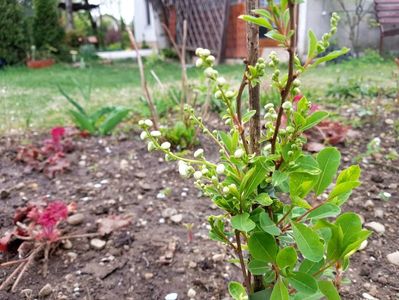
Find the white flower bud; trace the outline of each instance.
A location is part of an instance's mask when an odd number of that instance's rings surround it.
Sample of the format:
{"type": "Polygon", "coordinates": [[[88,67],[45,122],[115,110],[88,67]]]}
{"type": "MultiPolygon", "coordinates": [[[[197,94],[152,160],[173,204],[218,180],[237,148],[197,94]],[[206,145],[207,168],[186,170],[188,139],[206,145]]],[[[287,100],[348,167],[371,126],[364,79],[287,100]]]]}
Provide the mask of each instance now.
{"type": "Polygon", "coordinates": [[[237,158],[241,158],[245,153],[242,149],[237,149],[234,153],[234,157],[237,158]]]}
{"type": "Polygon", "coordinates": [[[201,170],[201,171],[203,175],[205,175],[209,173],[209,171],[206,167],[201,170]]]}
{"type": "Polygon", "coordinates": [[[215,57],[213,55],[209,55],[206,59],[207,62],[211,64],[215,62],[215,57]]]}
{"type": "Polygon", "coordinates": [[[153,122],[149,119],[146,119],[144,122],[145,125],[149,127],[152,127],[153,126],[153,122]]]}
{"type": "Polygon", "coordinates": [[[139,126],[143,126],[145,124],[144,121],[145,120],[139,120],[138,124],[139,126]]]}
{"type": "Polygon", "coordinates": [[[222,192],[223,190],[223,193],[227,195],[228,193],[229,195],[230,191],[229,187],[225,187],[227,186],[223,187],[222,192]]]}
{"type": "Polygon", "coordinates": [[[296,130],[291,126],[287,126],[286,129],[286,130],[288,133],[292,133],[296,130]]]}
{"type": "Polygon", "coordinates": [[[141,132],[140,136],[141,140],[145,140],[148,136],[147,132],[143,131],[144,132],[141,132]]]}
{"type": "Polygon", "coordinates": [[[266,110],[270,110],[268,109],[274,108],[274,105],[271,103],[269,103],[265,105],[264,108],[266,110]]]}
{"type": "Polygon", "coordinates": [[[178,169],[179,173],[182,177],[187,178],[189,177],[189,167],[185,162],[179,161],[178,169]]]}
{"type": "Polygon", "coordinates": [[[222,86],[226,84],[226,79],[223,77],[219,77],[217,80],[217,82],[218,86],[222,86]]]}
{"type": "Polygon", "coordinates": [[[220,175],[223,174],[224,174],[225,170],[225,166],[222,164],[218,164],[216,168],[216,173],[220,175]]]}
{"type": "Polygon", "coordinates": [[[149,152],[150,152],[156,148],[155,144],[151,141],[147,144],[147,148],[149,152]]]}
{"type": "Polygon", "coordinates": [[[151,136],[156,137],[160,137],[161,136],[161,132],[159,131],[152,131],[150,132],[151,136]]]}
{"type": "Polygon", "coordinates": [[[204,49],[202,48],[197,48],[195,52],[196,55],[199,56],[200,56],[202,52],[204,49]]]}
{"type": "Polygon", "coordinates": [[[211,67],[209,67],[205,69],[204,72],[205,75],[210,78],[211,77],[215,74],[214,71],[215,70],[211,67]]]}
{"type": "Polygon", "coordinates": [[[282,106],[284,110],[291,110],[292,108],[292,103],[288,101],[286,102],[284,102],[282,106]]]}
{"type": "Polygon", "coordinates": [[[202,157],[204,153],[204,150],[203,149],[199,149],[194,152],[194,157],[197,158],[202,157]]]}
{"type": "Polygon", "coordinates": [[[193,175],[195,179],[199,180],[202,176],[203,175],[201,171],[195,171],[193,175]]]}
{"type": "Polygon", "coordinates": [[[165,150],[169,150],[171,146],[172,145],[168,142],[165,142],[161,144],[161,148],[165,150]]]}
{"type": "Polygon", "coordinates": [[[223,96],[221,91],[217,90],[219,91],[216,91],[214,95],[216,99],[222,99],[222,95],[223,96]]]}
{"type": "Polygon", "coordinates": [[[265,151],[267,151],[271,150],[271,144],[267,144],[264,148],[265,151]]]}
{"type": "Polygon", "coordinates": [[[203,58],[198,58],[196,61],[196,67],[200,67],[203,66],[203,62],[204,63],[202,59],[203,58]]]}
{"type": "Polygon", "coordinates": [[[210,55],[211,54],[210,50],[206,49],[202,49],[200,52],[200,55],[206,57],[210,55]]]}
{"type": "Polygon", "coordinates": [[[233,91],[227,91],[225,95],[226,95],[226,97],[231,99],[232,98],[235,96],[235,92],[233,91]]]}

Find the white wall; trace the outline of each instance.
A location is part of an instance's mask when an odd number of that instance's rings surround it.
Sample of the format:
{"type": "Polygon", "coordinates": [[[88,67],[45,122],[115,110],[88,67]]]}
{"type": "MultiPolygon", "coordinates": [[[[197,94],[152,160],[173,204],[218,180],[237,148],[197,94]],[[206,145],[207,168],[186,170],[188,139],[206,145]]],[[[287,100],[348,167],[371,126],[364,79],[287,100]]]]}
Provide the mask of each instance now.
{"type": "MultiPolygon", "coordinates": [[[[301,56],[305,55],[307,50],[307,31],[310,27],[320,39],[324,33],[329,32],[330,15],[331,17],[332,12],[340,12],[340,9],[335,0],[305,0],[305,3],[300,5],[299,34],[298,32],[298,49],[301,56]]],[[[369,23],[371,19],[375,19],[374,12],[374,6],[371,5],[370,13],[365,17],[365,21],[360,25],[360,45],[362,49],[379,49],[379,44],[380,34],[379,27],[370,27],[369,23]]],[[[348,38],[349,35],[347,27],[343,16],[342,16],[336,39],[340,47],[345,46],[350,48],[351,44],[348,38]]],[[[384,49],[399,52],[399,36],[395,37],[386,37],[384,40],[384,49]]],[[[372,4],[374,0],[368,0],[372,4]]],[[[350,0],[346,1],[350,4],[350,0]]]]}
{"type": "Polygon", "coordinates": [[[148,25],[147,19],[147,15],[146,0],[135,0],[135,12],[134,23],[135,37],[140,46],[145,39],[147,44],[154,48],[159,49],[164,47],[167,43],[166,37],[163,31],[158,15],[154,13],[151,3],[150,6],[150,25],[148,25]]]}

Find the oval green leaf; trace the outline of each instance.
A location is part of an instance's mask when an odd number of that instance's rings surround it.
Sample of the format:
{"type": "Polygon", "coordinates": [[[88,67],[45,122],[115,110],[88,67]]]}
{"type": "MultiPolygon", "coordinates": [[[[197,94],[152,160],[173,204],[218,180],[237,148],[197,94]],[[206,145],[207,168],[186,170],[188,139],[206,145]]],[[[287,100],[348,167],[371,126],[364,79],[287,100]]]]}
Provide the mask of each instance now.
{"type": "Polygon", "coordinates": [[[278,247],[276,242],[273,236],[267,233],[257,232],[249,238],[248,245],[249,251],[253,258],[260,261],[267,262],[274,262],[276,258],[278,251],[278,247]]]}
{"type": "Polygon", "coordinates": [[[324,248],[323,244],[320,240],[318,235],[310,228],[303,224],[299,223],[292,222],[292,225],[294,238],[297,243],[299,250],[306,259],[316,262],[320,261],[323,257],[324,253],[324,248]]]}

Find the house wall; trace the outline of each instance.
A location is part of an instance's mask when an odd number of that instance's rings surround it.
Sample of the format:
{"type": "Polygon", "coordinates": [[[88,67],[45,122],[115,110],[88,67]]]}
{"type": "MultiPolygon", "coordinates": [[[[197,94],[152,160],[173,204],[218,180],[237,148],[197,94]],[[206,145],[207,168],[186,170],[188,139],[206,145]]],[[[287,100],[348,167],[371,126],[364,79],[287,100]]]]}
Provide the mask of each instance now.
{"type": "Polygon", "coordinates": [[[140,47],[144,41],[152,48],[158,49],[166,47],[167,43],[167,39],[162,28],[160,20],[158,14],[154,13],[154,11],[151,4],[149,4],[150,20],[149,25],[147,18],[147,7],[146,0],[135,0],[135,12],[134,25],[135,37],[140,47]]]}
{"type": "MultiPolygon", "coordinates": [[[[306,55],[307,49],[307,32],[310,27],[320,39],[324,33],[329,31],[330,16],[334,12],[343,13],[335,0],[305,0],[304,4],[300,5],[299,29],[298,38],[298,49],[301,56],[306,55]]],[[[369,25],[371,20],[375,19],[373,0],[369,0],[370,11],[365,18],[365,20],[360,27],[360,47],[363,49],[374,49],[378,51],[380,35],[379,27],[372,27],[369,25]]],[[[352,47],[348,37],[349,36],[344,17],[342,16],[336,39],[339,46],[343,46],[352,47]]],[[[384,50],[399,51],[399,36],[394,37],[386,37],[384,40],[384,50]]],[[[351,6],[349,1],[347,1],[348,8],[353,10],[353,5],[351,6]]]]}

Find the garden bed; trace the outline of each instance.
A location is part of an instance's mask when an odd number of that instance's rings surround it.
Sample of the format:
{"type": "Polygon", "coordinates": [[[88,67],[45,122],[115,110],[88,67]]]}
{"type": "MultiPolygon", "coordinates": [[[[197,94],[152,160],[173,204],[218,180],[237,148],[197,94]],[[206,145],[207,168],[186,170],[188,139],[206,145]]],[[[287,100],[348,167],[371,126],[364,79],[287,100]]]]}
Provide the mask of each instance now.
{"type": "MultiPolygon", "coordinates": [[[[0,292],[0,299],[25,299],[20,292],[27,294],[32,293],[32,300],[46,284],[50,283],[53,290],[50,299],[143,299],[163,299],[169,293],[178,293],[180,299],[189,299],[187,294],[190,289],[196,290],[195,299],[225,299],[228,295],[225,284],[231,279],[238,279],[239,269],[225,261],[229,258],[221,246],[207,237],[207,215],[220,214],[218,210],[187,181],[182,180],[178,174],[175,163],[165,164],[159,154],[147,153],[146,145],[138,139],[136,132],[125,136],[81,139],[77,143],[77,148],[70,158],[73,163],[70,172],[62,174],[51,180],[41,174],[24,172],[24,166],[15,161],[16,150],[22,142],[39,140],[35,135],[9,137],[0,139],[0,211],[1,234],[12,227],[12,218],[15,208],[22,206],[29,201],[52,200],[75,201],[78,206],[78,212],[84,215],[83,222],[78,226],[66,225],[65,230],[69,234],[96,232],[96,220],[111,215],[131,215],[134,221],[128,228],[114,232],[102,239],[108,242],[103,250],[95,250],[90,244],[90,237],[72,241],[71,249],[61,249],[50,256],[49,275],[44,279],[40,274],[40,264],[29,270],[22,280],[17,293],[0,292]],[[190,243],[190,232],[184,224],[193,224],[193,238],[190,243]]],[[[372,158],[368,158],[368,162],[362,162],[362,186],[356,190],[344,208],[355,211],[363,216],[365,223],[375,221],[386,226],[383,234],[373,233],[366,248],[354,256],[347,274],[353,283],[342,288],[343,299],[362,299],[364,292],[379,299],[397,299],[399,292],[399,268],[387,260],[386,255],[399,250],[399,237],[398,161],[386,161],[381,153],[372,158]],[[391,193],[392,197],[387,201],[381,200],[381,192],[391,193]]],[[[393,111],[390,115],[368,121],[351,137],[346,146],[341,146],[344,164],[349,164],[353,157],[366,151],[366,146],[372,137],[381,136],[383,149],[398,148],[397,134],[391,125],[385,123],[386,118],[396,120],[399,114],[393,111]]],[[[3,267],[0,271],[0,281],[4,280],[10,269],[3,267]]],[[[203,141],[205,153],[210,153],[207,141],[203,141]]],[[[16,257],[3,257],[2,261],[6,261],[16,257]]]]}

